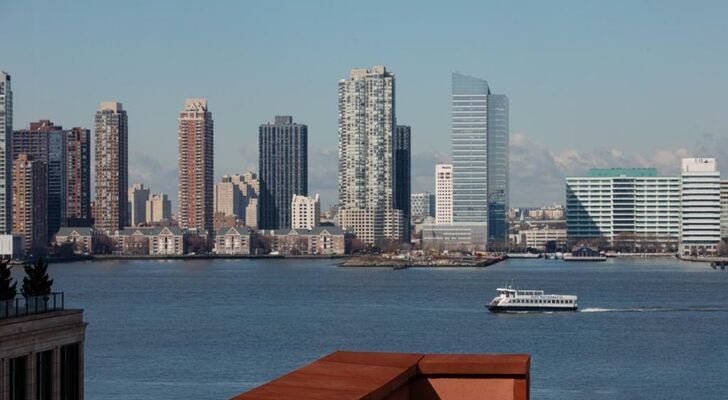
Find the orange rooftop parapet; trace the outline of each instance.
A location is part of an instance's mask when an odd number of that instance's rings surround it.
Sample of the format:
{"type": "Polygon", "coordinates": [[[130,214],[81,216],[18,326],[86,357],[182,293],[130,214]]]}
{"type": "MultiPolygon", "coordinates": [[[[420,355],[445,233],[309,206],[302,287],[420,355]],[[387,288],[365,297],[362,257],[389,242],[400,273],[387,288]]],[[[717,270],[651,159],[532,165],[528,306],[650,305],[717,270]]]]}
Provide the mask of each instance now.
{"type": "Polygon", "coordinates": [[[528,400],[530,389],[529,377],[530,355],[475,355],[391,353],[355,352],[338,351],[301,368],[235,397],[231,400],[278,400],[301,399],[374,400],[528,400]]]}

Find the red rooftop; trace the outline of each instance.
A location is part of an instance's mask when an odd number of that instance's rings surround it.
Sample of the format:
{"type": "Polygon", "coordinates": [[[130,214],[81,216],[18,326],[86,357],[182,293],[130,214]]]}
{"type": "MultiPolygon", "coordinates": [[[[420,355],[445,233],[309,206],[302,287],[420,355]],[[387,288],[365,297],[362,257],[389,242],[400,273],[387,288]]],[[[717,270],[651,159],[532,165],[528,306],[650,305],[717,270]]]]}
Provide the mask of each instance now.
{"type": "Polygon", "coordinates": [[[289,399],[388,400],[529,400],[530,385],[529,380],[530,356],[523,354],[504,355],[383,353],[338,351],[240,395],[231,400],[284,400],[289,399]]]}

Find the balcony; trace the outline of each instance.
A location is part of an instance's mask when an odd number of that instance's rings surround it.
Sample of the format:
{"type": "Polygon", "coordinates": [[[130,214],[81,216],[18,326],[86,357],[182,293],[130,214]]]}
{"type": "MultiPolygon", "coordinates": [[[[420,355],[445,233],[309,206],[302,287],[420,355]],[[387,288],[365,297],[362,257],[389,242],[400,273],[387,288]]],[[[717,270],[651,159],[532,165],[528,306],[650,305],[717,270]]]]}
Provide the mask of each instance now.
{"type": "Polygon", "coordinates": [[[509,355],[380,353],[338,351],[265,384],[235,397],[230,400],[301,399],[329,399],[346,400],[350,399],[391,400],[470,400],[482,399],[503,400],[528,400],[530,395],[529,371],[530,367],[530,356],[521,354],[509,355]]]}
{"type": "Polygon", "coordinates": [[[0,320],[4,319],[49,312],[54,311],[64,310],[64,292],[55,292],[45,296],[26,297],[18,296],[14,299],[10,300],[0,300],[0,320]]]}

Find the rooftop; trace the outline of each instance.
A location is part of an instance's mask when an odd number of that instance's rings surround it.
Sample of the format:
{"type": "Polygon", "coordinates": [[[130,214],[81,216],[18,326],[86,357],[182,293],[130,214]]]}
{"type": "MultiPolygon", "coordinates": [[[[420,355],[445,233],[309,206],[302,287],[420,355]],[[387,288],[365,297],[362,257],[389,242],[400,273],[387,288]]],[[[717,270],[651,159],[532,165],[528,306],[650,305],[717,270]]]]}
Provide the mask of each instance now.
{"type": "Polygon", "coordinates": [[[336,399],[341,400],[358,399],[381,400],[466,400],[485,399],[529,400],[529,380],[530,356],[522,354],[511,355],[384,353],[338,351],[265,384],[232,398],[238,400],[336,399]]]}
{"type": "Polygon", "coordinates": [[[656,177],[658,174],[656,168],[591,168],[588,173],[587,177],[656,177]]]}

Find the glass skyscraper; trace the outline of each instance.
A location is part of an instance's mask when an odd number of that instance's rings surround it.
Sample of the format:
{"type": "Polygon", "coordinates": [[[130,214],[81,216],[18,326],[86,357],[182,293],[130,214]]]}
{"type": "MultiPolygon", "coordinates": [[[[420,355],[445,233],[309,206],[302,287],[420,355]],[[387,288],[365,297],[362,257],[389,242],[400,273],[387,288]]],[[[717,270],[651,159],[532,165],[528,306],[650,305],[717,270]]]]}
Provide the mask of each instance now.
{"type": "Polygon", "coordinates": [[[472,230],[471,239],[474,245],[490,242],[505,242],[507,235],[506,211],[508,204],[508,102],[507,96],[491,94],[487,82],[482,79],[457,73],[452,73],[452,138],[453,192],[453,224],[463,227],[468,225],[472,230]]]}

